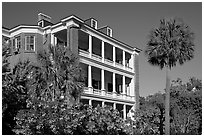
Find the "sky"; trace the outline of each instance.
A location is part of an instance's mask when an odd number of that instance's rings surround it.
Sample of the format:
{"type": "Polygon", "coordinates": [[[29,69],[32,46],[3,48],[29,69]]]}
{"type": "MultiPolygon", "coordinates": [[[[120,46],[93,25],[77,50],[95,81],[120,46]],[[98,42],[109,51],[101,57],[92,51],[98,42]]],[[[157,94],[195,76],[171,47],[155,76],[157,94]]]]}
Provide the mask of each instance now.
{"type": "Polygon", "coordinates": [[[137,47],[143,50],[140,54],[139,59],[139,68],[140,96],[144,97],[153,94],[157,92],[164,92],[165,86],[166,74],[165,70],[166,69],[162,70],[158,67],[150,65],[147,61],[147,57],[145,56],[144,51],[147,45],[149,32],[153,29],[159,26],[159,21],[164,18],[179,17],[183,19],[186,24],[190,26],[191,30],[195,33],[195,38],[194,42],[196,46],[195,49],[195,58],[181,66],[179,65],[172,69],[170,73],[171,79],[174,80],[180,78],[186,83],[190,77],[195,77],[202,80],[202,2],[181,2],[183,3],[175,2],[171,3],[169,2],[165,2],[161,3],[157,2],[149,3],[151,2],[112,2],[114,3],[106,2],[98,2],[94,3],[88,2],[78,2],[74,3],[68,2],[64,3],[60,2],[56,3],[52,2],[50,3],[46,2],[44,3],[40,2],[32,3],[31,2],[25,3],[8,3],[2,2],[2,24],[4,27],[11,28],[20,24],[26,24],[37,25],[37,14],[40,12],[44,13],[52,17],[52,22],[57,23],[63,18],[73,14],[79,17],[84,20],[93,17],[98,20],[98,28],[106,25],[110,26],[113,30],[113,37],[125,43],[134,47],[137,47]]]}

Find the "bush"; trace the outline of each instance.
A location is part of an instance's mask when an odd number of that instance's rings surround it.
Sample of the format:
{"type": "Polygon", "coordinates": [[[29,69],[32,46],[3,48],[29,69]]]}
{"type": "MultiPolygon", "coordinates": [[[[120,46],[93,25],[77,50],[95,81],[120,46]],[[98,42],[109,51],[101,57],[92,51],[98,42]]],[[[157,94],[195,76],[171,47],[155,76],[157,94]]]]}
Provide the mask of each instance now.
{"type": "Polygon", "coordinates": [[[50,103],[40,101],[36,103],[37,105],[28,110],[22,110],[18,113],[16,118],[17,122],[17,126],[14,130],[15,134],[32,135],[78,135],[82,134],[101,135],[126,134],[124,127],[124,123],[123,119],[119,116],[119,112],[109,107],[100,107],[92,108],[91,106],[79,104],[71,107],[59,101],[48,102],[50,103]]]}

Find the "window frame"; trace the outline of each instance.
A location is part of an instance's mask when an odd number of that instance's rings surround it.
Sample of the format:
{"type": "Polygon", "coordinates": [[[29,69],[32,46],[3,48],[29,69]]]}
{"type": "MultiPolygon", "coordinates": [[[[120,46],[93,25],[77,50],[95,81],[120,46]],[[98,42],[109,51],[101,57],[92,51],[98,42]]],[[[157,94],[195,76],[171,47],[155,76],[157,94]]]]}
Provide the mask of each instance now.
{"type": "Polygon", "coordinates": [[[22,42],[21,37],[22,36],[15,36],[12,41],[12,47],[13,51],[18,51],[21,47],[21,42],[22,44],[21,40],[22,42]],[[19,44],[19,45],[18,46],[18,44],[19,44]],[[15,48],[14,49],[14,47],[15,47],[15,48]]]}
{"type": "Polygon", "coordinates": [[[107,35],[111,37],[112,37],[112,29],[108,27],[107,28],[107,35]],[[109,33],[110,30],[110,35],[109,33]]]}
{"type": "Polygon", "coordinates": [[[97,29],[97,21],[95,19],[91,19],[91,27],[94,27],[92,28],[97,29]],[[95,22],[95,28],[93,25],[94,23],[92,22],[95,22]]]}
{"type": "MultiPolygon", "coordinates": [[[[25,38],[25,51],[30,51],[35,52],[35,35],[26,35],[25,38]],[[28,46],[27,43],[28,45],[27,40],[28,37],[30,41],[31,37],[33,37],[33,50],[28,50],[27,48],[28,46]]],[[[29,43],[29,46],[31,46],[31,43],[29,43]]],[[[30,47],[30,49],[31,49],[31,48],[30,47]]]]}

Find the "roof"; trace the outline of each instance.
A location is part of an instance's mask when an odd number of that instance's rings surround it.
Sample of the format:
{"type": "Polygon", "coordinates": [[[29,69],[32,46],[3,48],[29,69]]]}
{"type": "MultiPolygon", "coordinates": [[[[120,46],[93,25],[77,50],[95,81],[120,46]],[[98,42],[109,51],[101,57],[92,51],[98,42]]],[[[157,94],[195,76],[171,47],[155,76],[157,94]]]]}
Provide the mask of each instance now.
{"type": "MultiPolygon", "coordinates": [[[[85,21],[87,20],[82,20],[82,19],[75,15],[72,14],[66,17],[61,19],[61,21],[54,24],[53,25],[53,26],[65,21],[70,19],[73,18],[78,21],[84,24],[85,24],[85,21]]],[[[131,46],[121,41],[120,41],[117,39],[113,37],[111,37],[107,35],[104,36],[109,37],[109,39],[113,39],[113,40],[118,42],[124,45],[130,47],[135,49],[133,50],[137,50],[138,52],[142,51],[142,50],[136,47],[131,46]]],[[[9,31],[13,30],[13,29],[21,26],[24,27],[29,26],[36,27],[40,27],[37,25],[31,25],[25,24],[22,24],[18,25],[9,29],[10,28],[2,27],[3,28],[9,31]]],[[[97,29],[91,28],[90,26],[90,29],[94,30],[103,35],[105,35],[100,31],[98,30],[102,29],[104,27],[106,27],[108,26],[104,26],[101,28],[97,29]]]]}

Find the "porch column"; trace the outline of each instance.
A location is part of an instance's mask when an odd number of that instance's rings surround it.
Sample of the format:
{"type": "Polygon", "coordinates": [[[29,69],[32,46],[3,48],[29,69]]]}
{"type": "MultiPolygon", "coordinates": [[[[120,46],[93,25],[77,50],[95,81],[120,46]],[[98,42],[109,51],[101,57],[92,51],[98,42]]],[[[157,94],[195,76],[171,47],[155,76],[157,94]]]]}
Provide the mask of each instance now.
{"type": "Polygon", "coordinates": [[[105,73],[104,74],[104,69],[101,69],[101,85],[102,95],[105,95],[105,81],[104,77],[105,73]]]}
{"type": "Polygon", "coordinates": [[[88,82],[89,92],[92,92],[92,75],[91,66],[89,64],[88,69],[88,82]]]}
{"type": "Polygon", "coordinates": [[[125,69],[125,51],[123,49],[123,66],[125,69]]]}
{"type": "Polygon", "coordinates": [[[126,93],[126,87],[125,80],[125,76],[123,74],[123,92],[122,92],[124,96],[126,93]]]}
{"type": "Polygon", "coordinates": [[[135,111],[139,109],[139,54],[136,50],[135,48],[133,54],[133,61],[134,59],[133,63],[134,62],[133,66],[134,70],[134,84],[133,82],[134,88],[135,102],[136,102],[135,105],[136,103],[135,111]]]}
{"type": "Polygon", "coordinates": [[[104,45],[104,41],[102,41],[102,61],[104,64],[105,56],[105,52],[104,49],[105,51],[104,45]]]}
{"type": "Polygon", "coordinates": [[[90,98],[89,103],[89,105],[92,106],[92,100],[90,98]]]}
{"type": "Polygon", "coordinates": [[[113,48],[113,61],[115,67],[116,57],[116,50],[114,45],[113,48]]]}
{"type": "Polygon", "coordinates": [[[54,34],[51,34],[51,45],[54,46],[55,42],[54,44],[55,37],[54,39],[54,34]]]}
{"type": "Polygon", "coordinates": [[[102,107],[104,107],[105,103],[106,102],[102,101],[102,107]]]}
{"type": "Polygon", "coordinates": [[[125,120],[126,118],[126,105],[124,103],[123,108],[123,116],[125,120]]]}
{"type": "Polygon", "coordinates": [[[57,37],[54,36],[54,44],[56,47],[57,43],[57,37]]]}
{"type": "Polygon", "coordinates": [[[130,65],[130,66],[132,69],[133,71],[134,69],[133,65],[134,61],[133,63],[134,59],[132,58],[134,58],[133,54],[131,54],[130,65]]]}
{"type": "Polygon", "coordinates": [[[92,37],[93,36],[89,35],[89,55],[91,58],[92,54],[92,37]]]}
{"type": "Polygon", "coordinates": [[[67,46],[70,50],[70,28],[71,27],[67,26],[67,46]]]}
{"type": "Polygon", "coordinates": [[[113,104],[113,109],[116,109],[116,103],[113,104]]]}
{"type": "Polygon", "coordinates": [[[116,85],[115,78],[115,73],[113,71],[113,94],[117,93],[116,92],[115,85],[116,85]]]}

